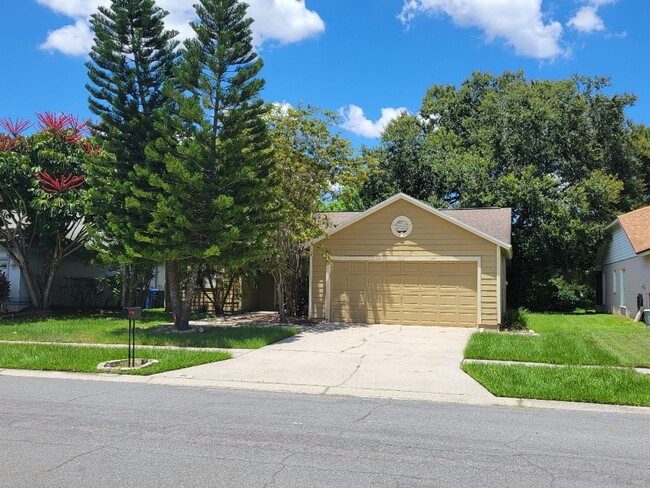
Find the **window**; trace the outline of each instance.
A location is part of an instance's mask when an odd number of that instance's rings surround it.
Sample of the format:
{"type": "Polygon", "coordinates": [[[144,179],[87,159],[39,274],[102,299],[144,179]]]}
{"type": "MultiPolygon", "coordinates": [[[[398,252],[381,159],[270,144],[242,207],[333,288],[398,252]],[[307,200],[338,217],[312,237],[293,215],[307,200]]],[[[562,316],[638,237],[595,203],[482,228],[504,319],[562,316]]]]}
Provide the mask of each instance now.
{"type": "Polygon", "coordinates": [[[612,291],[614,294],[617,293],[617,275],[616,270],[613,270],[612,273],[612,291]]]}
{"type": "Polygon", "coordinates": [[[626,270],[622,269],[619,272],[619,277],[620,279],[619,284],[620,296],[619,303],[620,307],[625,307],[625,271],[626,270]]]}
{"type": "Polygon", "coordinates": [[[0,272],[7,272],[8,266],[8,258],[6,257],[0,257],[0,272]]]}

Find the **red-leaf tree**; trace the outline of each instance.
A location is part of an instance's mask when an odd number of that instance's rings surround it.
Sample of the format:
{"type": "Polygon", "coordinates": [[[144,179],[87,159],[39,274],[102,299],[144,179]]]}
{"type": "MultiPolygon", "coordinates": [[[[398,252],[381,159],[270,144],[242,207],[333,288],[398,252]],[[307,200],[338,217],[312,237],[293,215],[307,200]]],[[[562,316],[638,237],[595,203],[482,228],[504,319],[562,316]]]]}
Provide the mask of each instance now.
{"type": "Polygon", "coordinates": [[[85,123],[70,115],[46,113],[37,114],[37,130],[31,135],[24,134],[33,124],[24,120],[0,119],[0,178],[3,183],[0,187],[0,247],[20,268],[31,298],[33,308],[44,310],[50,306],[54,281],[58,269],[63,259],[83,247],[88,238],[83,222],[83,210],[86,191],[84,169],[89,159],[99,153],[100,149],[92,144],[87,135],[85,123]]]}

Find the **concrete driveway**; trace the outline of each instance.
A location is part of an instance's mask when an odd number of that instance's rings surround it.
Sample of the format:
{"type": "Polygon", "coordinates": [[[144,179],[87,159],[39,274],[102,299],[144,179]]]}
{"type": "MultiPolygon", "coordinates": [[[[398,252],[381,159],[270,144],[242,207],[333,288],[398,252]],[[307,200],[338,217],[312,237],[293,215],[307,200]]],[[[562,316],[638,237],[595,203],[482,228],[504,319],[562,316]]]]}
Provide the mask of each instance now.
{"type": "Polygon", "coordinates": [[[495,397],[460,369],[463,348],[474,329],[461,328],[381,325],[322,324],[310,328],[298,335],[258,350],[235,352],[236,357],[232,360],[198,366],[156,375],[158,381],[172,383],[176,380],[195,380],[197,385],[324,394],[478,403],[494,403],[495,397]]]}

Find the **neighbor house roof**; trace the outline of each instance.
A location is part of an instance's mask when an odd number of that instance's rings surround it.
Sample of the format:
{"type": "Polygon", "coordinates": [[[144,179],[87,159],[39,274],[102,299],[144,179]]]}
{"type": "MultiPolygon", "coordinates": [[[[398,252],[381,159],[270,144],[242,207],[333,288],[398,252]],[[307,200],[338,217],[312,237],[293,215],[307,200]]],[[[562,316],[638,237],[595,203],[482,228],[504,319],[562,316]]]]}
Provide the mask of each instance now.
{"type": "Polygon", "coordinates": [[[411,202],[435,214],[440,215],[445,219],[455,222],[470,231],[483,236],[509,249],[511,245],[511,231],[512,213],[510,208],[484,208],[462,209],[436,209],[407,195],[400,193],[364,212],[326,212],[322,214],[328,218],[327,230],[329,235],[338,227],[359,219],[365,214],[369,214],[391,202],[397,199],[403,199],[411,202]]]}
{"type": "Polygon", "coordinates": [[[640,209],[621,215],[617,219],[628,238],[636,254],[650,250],[650,205],[640,209]]]}
{"type": "Polygon", "coordinates": [[[354,218],[363,212],[324,212],[320,214],[327,219],[326,223],[326,227],[328,231],[337,227],[343,223],[354,218]]]}

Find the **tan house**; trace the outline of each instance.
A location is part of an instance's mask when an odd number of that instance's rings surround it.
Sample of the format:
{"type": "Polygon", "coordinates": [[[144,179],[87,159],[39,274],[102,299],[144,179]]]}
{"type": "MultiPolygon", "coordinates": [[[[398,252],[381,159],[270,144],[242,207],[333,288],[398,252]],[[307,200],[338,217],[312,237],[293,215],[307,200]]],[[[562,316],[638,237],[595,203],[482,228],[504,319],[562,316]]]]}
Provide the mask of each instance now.
{"type": "Polygon", "coordinates": [[[650,205],[643,208],[621,215],[607,227],[609,238],[599,254],[597,269],[596,301],[600,311],[634,317],[638,311],[637,298],[641,295],[644,308],[650,308],[650,291],[647,286],[650,281],[650,205]]]}
{"type": "Polygon", "coordinates": [[[310,262],[309,311],[310,318],[341,322],[423,325],[469,326],[497,328],[505,311],[506,283],[506,262],[511,256],[511,208],[438,210],[404,194],[398,194],[362,213],[329,213],[332,226],[325,237],[312,243],[310,262]]]}

